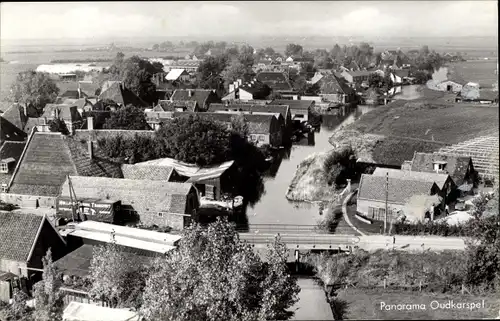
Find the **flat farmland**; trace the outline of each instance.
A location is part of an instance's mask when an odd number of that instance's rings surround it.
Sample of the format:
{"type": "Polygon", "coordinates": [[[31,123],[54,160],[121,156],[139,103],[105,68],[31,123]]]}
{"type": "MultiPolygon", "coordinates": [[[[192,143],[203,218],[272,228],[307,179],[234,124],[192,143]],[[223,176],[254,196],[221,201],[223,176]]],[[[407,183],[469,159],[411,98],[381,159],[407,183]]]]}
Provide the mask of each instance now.
{"type": "Polygon", "coordinates": [[[497,65],[498,60],[494,59],[487,60],[472,60],[464,62],[453,63],[448,66],[448,69],[451,74],[455,73],[460,76],[467,81],[479,83],[482,88],[491,88],[493,84],[498,81],[498,76],[495,72],[497,65]]]}
{"type": "Polygon", "coordinates": [[[405,138],[439,142],[453,144],[480,136],[498,133],[498,107],[486,107],[475,105],[458,104],[442,102],[438,100],[435,102],[423,100],[409,102],[397,101],[388,105],[379,107],[361,117],[357,122],[353,124],[352,128],[364,133],[378,134],[398,139],[405,138]]]}

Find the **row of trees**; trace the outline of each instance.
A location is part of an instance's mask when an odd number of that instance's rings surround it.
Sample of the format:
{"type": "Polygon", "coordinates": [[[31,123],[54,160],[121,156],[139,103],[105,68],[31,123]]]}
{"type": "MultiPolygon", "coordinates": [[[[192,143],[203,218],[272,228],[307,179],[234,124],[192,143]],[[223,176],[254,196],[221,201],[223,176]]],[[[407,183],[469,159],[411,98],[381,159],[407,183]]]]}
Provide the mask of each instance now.
{"type": "MultiPolygon", "coordinates": [[[[104,246],[95,246],[87,280],[72,281],[68,286],[83,284],[91,299],[107,302],[111,307],[125,308],[135,307],[146,320],[287,320],[294,314],[288,310],[299,300],[297,296],[300,290],[295,278],[290,275],[287,265],[288,250],[278,237],[270,243],[264,262],[249,244],[240,240],[234,226],[225,219],[219,219],[206,227],[196,224],[185,229],[179,245],[164,256],[157,258],[151,262],[140,261],[136,256],[126,252],[114,243],[104,246]]],[[[25,305],[27,297],[21,292],[17,292],[14,297],[14,304],[6,308],[7,319],[45,321],[62,319],[63,299],[61,274],[52,263],[50,249],[43,263],[43,280],[35,285],[34,296],[36,303],[34,312],[25,305]]]]}

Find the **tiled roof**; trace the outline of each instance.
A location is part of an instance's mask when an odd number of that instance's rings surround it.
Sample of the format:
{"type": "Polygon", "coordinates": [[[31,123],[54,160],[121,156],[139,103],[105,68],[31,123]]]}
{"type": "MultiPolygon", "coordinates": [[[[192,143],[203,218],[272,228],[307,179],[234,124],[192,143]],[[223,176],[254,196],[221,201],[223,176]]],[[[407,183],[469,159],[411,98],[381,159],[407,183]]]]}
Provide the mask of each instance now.
{"type": "Polygon", "coordinates": [[[285,74],[281,72],[261,72],[256,75],[256,79],[261,82],[267,85],[275,91],[289,91],[294,90],[287,78],[285,74]]]}
{"type": "Polygon", "coordinates": [[[445,172],[450,175],[453,180],[457,186],[462,185],[464,178],[468,168],[469,162],[473,162],[470,157],[460,156],[445,155],[430,153],[415,153],[412,162],[412,171],[435,172],[433,163],[437,161],[443,161],[447,163],[445,168],[445,172]]]}
{"type": "Polygon", "coordinates": [[[47,104],[44,109],[44,112],[41,117],[43,118],[52,119],[54,118],[57,112],[59,116],[58,117],[59,119],[73,122],[81,120],[81,116],[78,111],[76,105],[54,104],[47,104]]]}
{"type": "Polygon", "coordinates": [[[22,106],[16,103],[15,103],[13,104],[12,104],[6,109],[2,115],[2,117],[18,128],[22,130],[24,129],[24,126],[27,120],[27,118],[24,114],[24,110],[22,106]]]}
{"type": "Polygon", "coordinates": [[[15,163],[10,165],[11,167],[9,173],[5,174],[6,173],[0,173],[0,184],[8,184],[11,178],[14,169],[18,162],[26,144],[25,142],[12,142],[8,141],[3,143],[0,147],[0,160],[12,158],[15,159],[15,163]]]}
{"type": "MultiPolygon", "coordinates": [[[[186,210],[186,202],[187,196],[194,188],[192,184],[184,183],[177,183],[161,181],[126,179],[116,178],[94,177],[70,176],[71,183],[77,198],[93,198],[121,200],[122,205],[128,205],[133,206],[138,213],[166,211],[165,212],[184,214],[186,210]]],[[[68,180],[66,180],[62,187],[61,196],[69,196],[68,180]]]]}
{"type": "Polygon", "coordinates": [[[100,129],[90,130],[84,129],[80,130],[76,129],[74,133],[73,137],[76,141],[81,139],[85,140],[92,139],[92,141],[96,141],[102,138],[110,138],[120,136],[123,138],[133,138],[137,135],[148,137],[153,137],[155,134],[155,132],[151,130],[126,130],[100,129]]]}
{"type": "Polygon", "coordinates": [[[160,100],[157,105],[153,108],[153,111],[159,112],[166,111],[172,111],[170,112],[176,111],[176,108],[183,108],[188,111],[193,111],[191,112],[197,111],[198,102],[195,100],[189,101],[191,100],[185,101],[178,101],[160,100]]]}
{"type": "Polygon", "coordinates": [[[67,105],[76,106],[78,110],[83,109],[84,109],[85,106],[90,106],[85,110],[88,111],[92,110],[92,102],[90,101],[86,98],[82,98],[78,99],[67,99],[63,101],[62,100],[62,104],[67,105]]]}
{"type": "Polygon", "coordinates": [[[213,90],[197,89],[176,89],[173,94],[171,98],[172,101],[196,101],[198,104],[199,108],[204,108],[206,102],[210,95],[216,93],[213,93],[213,90]],[[190,91],[192,93],[191,98],[189,95],[190,91]]]}
{"type": "Polygon", "coordinates": [[[171,176],[174,171],[174,167],[153,165],[145,166],[146,165],[139,166],[127,164],[123,164],[122,167],[123,177],[126,179],[135,179],[150,180],[169,181],[171,176]]]}
{"type": "Polygon", "coordinates": [[[386,177],[387,174],[393,178],[405,180],[412,180],[426,182],[435,182],[438,187],[442,189],[449,178],[449,174],[442,174],[427,172],[422,172],[402,170],[386,168],[377,167],[372,175],[386,177]]]}
{"type": "Polygon", "coordinates": [[[24,128],[24,132],[29,135],[34,127],[36,127],[40,122],[39,118],[33,118],[29,117],[27,121],[24,128]]]}
{"type": "MultiPolygon", "coordinates": [[[[277,118],[270,114],[242,114],[247,122],[250,134],[269,134],[270,132],[272,120],[277,118]]],[[[173,117],[189,117],[189,115],[198,115],[203,118],[224,123],[231,123],[231,119],[236,115],[227,113],[213,113],[209,112],[197,113],[184,113],[176,112],[173,117]]]]}
{"type": "Polygon", "coordinates": [[[44,217],[32,214],[21,214],[8,212],[0,213],[0,233],[1,237],[0,248],[0,258],[3,259],[21,262],[25,262],[27,261],[34,243],[36,242],[37,233],[44,221],[44,217]]]}
{"type": "Polygon", "coordinates": [[[66,137],[59,133],[43,133],[37,132],[34,135],[27,148],[16,175],[10,188],[9,193],[26,195],[49,196],[55,196],[59,194],[61,184],[63,183],[67,175],[109,176],[116,177],[121,177],[121,172],[120,165],[106,158],[95,143],[93,144],[94,156],[92,161],[88,155],[87,142],[73,137],[66,137]]]}
{"type": "Polygon", "coordinates": [[[409,69],[403,69],[399,70],[395,70],[394,73],[398,76],[402,78],[408,77],[409,75],[409,69]]]}
{"type": "MultiPolygon", "coordinates": [[[[389,177],[388,192],[388,202],[391,203],[405,204],[413,195],[430,195],[432,188],[435,184],[434,182],[424,182],[415,180],[397,179],[389,177]]],[[[359,188],[358,199],[363,199],[379,201],[385,201],[386,197],[386,177],[363,174],[359,184],[359,188]]]]}
{"type": "Polygon", "coordinates": [[[284,100],[274,99],[270,104],[284,105],[288,105],[292,111],[295,110],[309,110],[315,103],[314,101],[302,100],[284,100]]]}
{"type": "Polygon", "coordinates": [[[270,114],[280,113],[286,121],[287,116],[290,115],[290,111],[288,105],[275,105],[271,104],[267,105],[257,104],[244,104],[232,103],[227,105],[225,104],[221,104],[215,103],[217,104],[211,104],[209,110],[210,112],[229,111],[246,111],[262,113],[272,113],[270,114]]]}
{"type": "Polygon", "coordinates": [[[148,107],[148,104],[136,95],[130,90],[122,85],[122,84],[118,82],[114,82],[105,90],[103,90],[99,96],[99,100],[109,99],[120,105],[125,106],[130,104],[136,107],[148,107]]]}
{"type": "Polygon", "coordinates": [[[187,74],[187,73],[185,69],[171,69],[169,73],[166,76],[166,80],[176,80],[181,76],[187,74]]]}
{"type": "Polygon", "coordinates": [[[342,78],[338,78],[334,75],[328,75],[324,77],[318,82],[321,84],[321,93],[324,94],[339,94],[337,93],[346,94],[352,94],[353,92],[352,88],[351,88],[346,84],[344,79],[342,78]]]}
{"type": "Polygon", "coordinates": [[[0,116],[0,144],[4,142],[5,141],[23,141],[26,137],[27,136],[25,132],[7,120],[2,116],[0,116]]]}
{"type": "Polygon", "coordinates": [[[81,96],[80,93],[77,91],[79,90],[68,90],[59,96],[65,98],[79,99],[84,97],[88,97],[88,96],[85,92],[81,91],[81,96]]]}
{"type": "Polygon", "coordinates": [[[367,76],[368,76],[373,72],[369,71],[344,71],[354,77],[367,76]]]}

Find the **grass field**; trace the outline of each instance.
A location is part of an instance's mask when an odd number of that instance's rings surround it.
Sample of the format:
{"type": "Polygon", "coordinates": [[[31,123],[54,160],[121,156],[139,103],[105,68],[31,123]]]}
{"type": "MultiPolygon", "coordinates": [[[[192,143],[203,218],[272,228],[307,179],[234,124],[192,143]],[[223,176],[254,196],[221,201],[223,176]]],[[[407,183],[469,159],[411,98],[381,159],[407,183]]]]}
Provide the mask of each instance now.
{"type": "Polygon", "coordinates": [[[498,75],[494,72],[496,69],[498,60],[472,60],[464,62],[451,63],[448,67],[450,74],[456,73],[464,79],[464,80],[479,83],[482,88],[491,88],[493,84],[498,81],[498,75]]]}
{"type": "Polygon", "coordinates": [[[403,320],[422,320],[445,319],[451,320],[460,319],[470,319],[493,318],[499,315],[500,303],[500,299],[492,296],[461,295],[453,294],[439,294],[420,292],[412,292],[396,290],[348,289],[340,291],[337,298],[345,302],[345,310],[344,319],[357,319],[362,320],[371,319],[392,320],[396,319],[403,320]],[[430,307],[435,305],[434,301],[445,304],[452,299],[455,303],[462,302],[472,302],[481,304],[484,299],[485,308],[480,308],[476,310],[439,308],[434,310],[430,307]],[[388,305],[399,304],[423,304],[426,309],[402,310],[389,310],[381,309],[382,302],[388,305]]]}
{"type": "Polygon", "coordinates": [[[377,134],[397,138],[411,138],[452,144],[476,137],[498,132],[498,108],[484,107],[471,105],[448,103],[443,100],[417,100],[412,102],[398,101],[388,105],[378,107],[374,110],[362,116],[351,128],[367,133],[377,134]]]}

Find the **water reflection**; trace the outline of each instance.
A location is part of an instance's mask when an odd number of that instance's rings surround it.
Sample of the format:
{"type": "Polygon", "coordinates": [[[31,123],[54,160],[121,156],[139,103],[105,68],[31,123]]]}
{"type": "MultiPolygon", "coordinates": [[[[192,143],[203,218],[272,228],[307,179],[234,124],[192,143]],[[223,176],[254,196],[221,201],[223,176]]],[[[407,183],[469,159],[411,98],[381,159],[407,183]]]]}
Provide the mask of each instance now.
{"type": "Polygon", "coordinates": [[[298,166],[303,160],[312,154],[319,152],[329,151],[332,147],[328,141],[333,132],[339,125],[353,122],[357,119],[357,115],[366,112],[367,109],[360,111],[356,108],[346,108],[344,115],[323,115],[319,126],[313,131],[291,146],[277,151],[268,171],[263,179],[265,188],[265,192],[255,204],[247,206],[245,213],[239,213],[239,216],[234,218],[238,220],[240,228],[246,229],[245,224],[250,224],[250,230],[254,231],[259,229],[259,224],[276,224],[307,225],[314,226],[322,217],[319,213],[318,205],[304,202],[289,202],[285,196],[290,183],[294,176],[298,166]]]}

